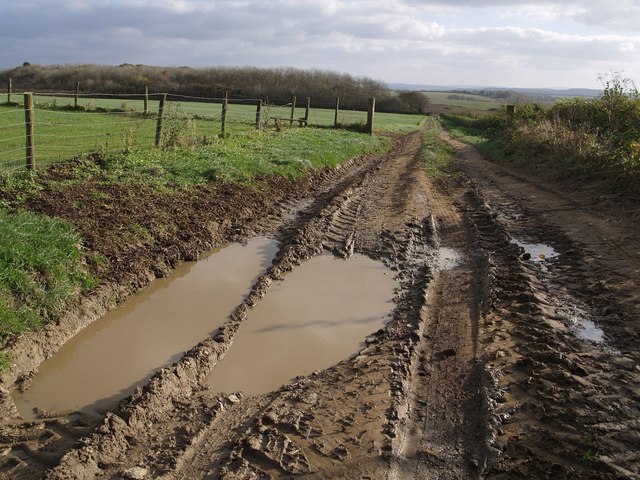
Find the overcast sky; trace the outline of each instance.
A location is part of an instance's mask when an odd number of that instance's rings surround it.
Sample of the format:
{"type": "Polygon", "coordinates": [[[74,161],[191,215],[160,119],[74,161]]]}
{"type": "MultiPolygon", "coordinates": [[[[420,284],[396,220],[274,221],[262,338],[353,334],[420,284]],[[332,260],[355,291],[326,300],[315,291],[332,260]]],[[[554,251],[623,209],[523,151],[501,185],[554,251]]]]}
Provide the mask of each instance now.
{"type": "Polygon", "coordinates": [[[578,1],[528,0],[92,0],[0,0],[0,69],[12,68],[26,61],[41,64],[67,64],[90,63],[113,65],[124,63],[170,66],[283,66],[339,71],[393,83],[468,86],[544,87],[601,87],[597,74],[617,71],[640,84],[640,0],[590,0],[578,1]]]}

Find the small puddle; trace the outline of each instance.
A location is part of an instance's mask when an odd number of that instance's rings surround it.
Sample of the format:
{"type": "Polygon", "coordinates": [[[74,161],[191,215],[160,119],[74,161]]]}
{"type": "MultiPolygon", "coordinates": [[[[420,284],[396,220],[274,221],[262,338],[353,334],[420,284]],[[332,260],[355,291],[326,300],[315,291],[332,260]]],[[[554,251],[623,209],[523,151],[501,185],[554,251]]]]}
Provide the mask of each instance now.
{"type": "Polygon", "coordinates": [[[242,301],[259,275],[268,267],[277,251],[277,241],[258,237],[245,245],[233,244],[217,249],[199,262],[188,262],[177,268],[170,277],[158,279],[68,341],[55,356],[43,362],[29,389],[23,393],[16,392],[13,397],[20,412],[25,418],[33,418],[33,407],[57,411],[77,409],[90,413],[103,411],[113,406],[158,369],[178,359],[187,350],[212,333],[242,301]]]}
{"type": "Polygon", "coordinates": [[[546,261],[554,258],[560,255],[550,246],[544,244],[538,243],[530,243],[514,238],[512,242],[524,249],[525,253],[526,254],[530,255],[530,259],[535,263],[542,264],[546,261]]]}
{"type": "Polygon", "coordinates": [[[323,255],[311,259],[289,273],[284,280],[273,284],[265,297],[250,311],[227,355],[213,370],[208,379],[213,391],[218,392],[242,391],[253,394],[265,393],[277,388],[294,377],[329,367],[357,352],[366,336],[384,326],[394,307],[393,301],[394,289],[397,285],[390,271],[382,264],[361,255],[355,255],[346,260],[336,258],[331,255],[323,255]]]}
{"type": "Polygon", "coordinates": [[[596,343],[600,343],[604,342],[605,338],[604,332],[591,320],[581,316],[577,316],[572,319],[573,331],[578,338],[596,343]]]}
{"type": "Polygon", "coordinates": [[[461,263],[462,257],[460,253],[456,250],[448,247],[439,247],[434,260],[435,266],[440,270],[448,270],[452,269],[456,267],[461,263]]]}

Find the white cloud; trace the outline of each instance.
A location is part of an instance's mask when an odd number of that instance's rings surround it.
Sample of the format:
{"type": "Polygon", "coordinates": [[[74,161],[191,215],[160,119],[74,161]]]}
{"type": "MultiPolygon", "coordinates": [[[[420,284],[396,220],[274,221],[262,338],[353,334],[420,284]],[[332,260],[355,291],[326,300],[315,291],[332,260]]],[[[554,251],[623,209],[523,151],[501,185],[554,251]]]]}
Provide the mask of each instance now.
{"type": "Polygon", "coordinates": [[[339,70],[386,80],[412,83],[476,84],[484,83],[519,86],[542,84],[597,87],[596,73],[612,70],[626,70],[631,77],[640,78],[640,33],[640,6],[636,0],[621,0],[605,5],[596,1],[454,0],[308,0],[304,2],[293,0],[5,0],[0,3],[0,40],[8,46],[0,60],[0,68],[8,68],[26,61],[45,64],[90,62],[116,64],[124,62],[153,64],[205,66],[226,65],[286,66],[339,70]]]}
{"type": "Polygon", "coordinates": [[[624,42],[619,44],[618,50],[621,52],[625,53],[630,52],[634,52],[635,50],[635,43],[631,42],[624,42]]]}

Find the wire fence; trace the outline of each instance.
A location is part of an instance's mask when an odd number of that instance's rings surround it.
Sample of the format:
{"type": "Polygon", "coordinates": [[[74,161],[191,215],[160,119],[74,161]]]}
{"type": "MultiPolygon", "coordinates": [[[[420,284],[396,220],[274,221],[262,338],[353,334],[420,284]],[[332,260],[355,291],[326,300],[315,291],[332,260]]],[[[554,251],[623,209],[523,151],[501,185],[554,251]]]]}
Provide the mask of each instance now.
{"type": "Polygon", "coordinates": [[[274,102],[243,98],[214,98],[174,94],[92,94],[48,93],[14,94],[4,103],[0,103],[0,174],[73,159],[84,154],[125,151],[137,148],[166,148],[205,143],[215,137],[270,128],[313,126],[364,125],[368,124],[368,112],[340,110],[338,105],[310,107],[310,99],[305,99],[304,105],[297,105],[295,96],[290,101],[274,102]]]}

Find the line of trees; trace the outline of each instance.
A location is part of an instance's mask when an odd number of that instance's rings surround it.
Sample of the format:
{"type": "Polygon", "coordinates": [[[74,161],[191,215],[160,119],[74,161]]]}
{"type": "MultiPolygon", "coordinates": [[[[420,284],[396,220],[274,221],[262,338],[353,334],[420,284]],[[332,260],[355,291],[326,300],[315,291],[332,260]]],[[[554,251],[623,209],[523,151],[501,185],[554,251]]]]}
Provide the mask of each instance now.
{"type": "Polygon", "coordinates": [[[335,97],[340,97],[341,108],[366,109],[368,98],[375,97],[378,110],[402,112],[425,113],[429,100],[425,95],[417,92],[396,93],[390,90],[385,83],[366,77],[355,77],[348,74],[324,70],[304,70],[292,68],[220,67],[211,68],[165,67],[125,64],[117,66],[85,65],[57,65],[49,66],[33,65],[26,62],[22,66],[0,72],[0,89],[7,84],[8,79],[12,78],[14,89],[22,91],[27,90],[57,92],[69,92],[74,90],[76,81],[80,82],[81,90],[88,93],[131,94],[142,94],[147,86],[151,92],[167,92],[197,96],[222,97],[226,93],[235,98],[258,98],[287,103],[293,94],[300,98],[311,97],[315,106],[331,106],[335,104],[335,97]]]}

